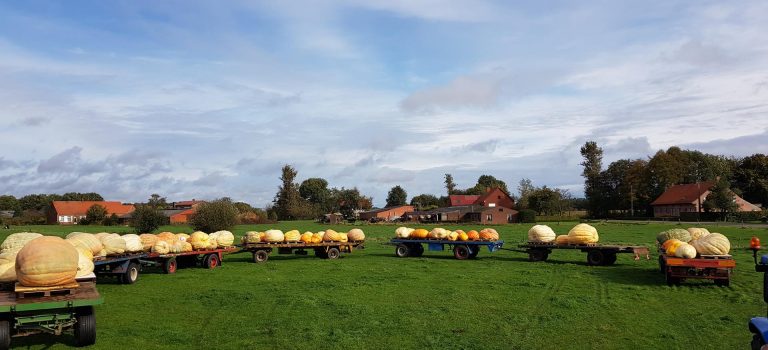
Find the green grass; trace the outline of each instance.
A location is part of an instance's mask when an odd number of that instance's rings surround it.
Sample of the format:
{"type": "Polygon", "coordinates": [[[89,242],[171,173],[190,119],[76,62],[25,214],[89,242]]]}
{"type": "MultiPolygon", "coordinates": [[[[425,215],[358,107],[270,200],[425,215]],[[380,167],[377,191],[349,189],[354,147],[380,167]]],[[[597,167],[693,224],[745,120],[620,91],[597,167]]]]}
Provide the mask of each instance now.
{"type": "MultiPolygon", "coordinates": [[[[109,279],[99,279],[99,289],[106,302],[97,308],[98,339],[94,349],[198,348],[246,349],[420,349],[424,348],[473,349],[637,349],[664,348],[731,349],[747,347],[751,336],[746,326],[749,318],[765,314],[760,274],[754,272],[751,253],[745,249],[752,234],[768,240],[765,229],[730,227],[710,228],[731,237],[737,265],[730,288],[717,287],[711,282],[694,282],[669,288],[658,270],[654,247],[650,260],[633,261],[631,255],[621,254],[615,266],[595,267],[585,265],[585,253],[565,250],[554,252],[547,263],[530,263],[522,252],[481,252],[477,260],[457,261],[447,252],[426,252],[423,258],[395,258],[392,247],[384,244],[393,234],[395,226],[372,225],[362,227],[368,237],[366,248],[334,261],[307,256],[272,255],[266,264],[253,264],[248,253],[227,255],[222,268],[216,270],[184,269],[173,275],[164,275],[154,270],[145,270],[135,285],[119,285],[109,279]]],[[[602,242],[652,245],[656,233],[676,225],[675,224],[596,224],[602,242]]],[[[67,347],[72,337],[34,337],[14,339],[13,343],[35,349],[67,347]]],[[[526,239],[528,224],[496,227],[510,249],[526,239]]],[[[309,222],[285,222],[273,227],[316,231],[326,227],[309,222]]],[[[42,233],[65,235],[75,227],[37,226],[29,229],[42,233]]],[[[247,230],[268,228],[264,226],[238,226],[235,231],[237,237],[247,230]]],[[[565,233],[574,223],[552,224],[556,232],[565,233]]],[[[190,231],[179,227],[166,228],[174,232],[190,231]]],[[[332,228],[346,231],[352,226],[336,226],[332,228]]],[[[85,227],[94,233],[106,228],[85,227]]]]}

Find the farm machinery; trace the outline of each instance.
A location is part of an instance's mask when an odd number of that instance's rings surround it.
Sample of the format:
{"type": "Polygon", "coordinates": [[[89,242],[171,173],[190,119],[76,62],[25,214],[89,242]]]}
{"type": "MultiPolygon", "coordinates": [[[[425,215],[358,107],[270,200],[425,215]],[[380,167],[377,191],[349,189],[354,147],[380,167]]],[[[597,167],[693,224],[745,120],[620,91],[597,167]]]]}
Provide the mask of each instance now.
{"type": "MultiPolygon", "coordinates": [[[[754,317],[749,322],[749,330],[753,335],[751,343],[751,349],[755,350],[759,350],[768,343],[768,317],[754,317]]],[[[750,243],[750,248],[753,253],[753,257],[756,272],[763,272],[763,298],[766,303],[768,303],[768,255],[761,255],[759,263],[757,257],[757,252],[761,249],[759,239],[753,237],[750,243]]]]}

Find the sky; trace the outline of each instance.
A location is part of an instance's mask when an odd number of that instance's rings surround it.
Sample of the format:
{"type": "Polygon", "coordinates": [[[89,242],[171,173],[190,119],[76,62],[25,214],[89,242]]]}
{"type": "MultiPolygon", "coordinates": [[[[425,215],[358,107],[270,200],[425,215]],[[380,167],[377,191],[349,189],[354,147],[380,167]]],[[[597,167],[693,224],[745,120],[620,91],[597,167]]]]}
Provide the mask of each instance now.
{"type": "Polygon", "coordinates": [[[531,179],[534,185],[567,189],[575,196],[583,195],[579,147],[591,139],[605,150],[604,164],[622,158],[646,158],[660,149],[676,146],[735,157],[768,152],[768,1],[490,1],[480,0],[176,1],[0,1],[0,194],[99,192],[108,200],[142,201],[157,192],[171,201],[228,197],[260,207],[271,203],[280,181],[280,168],[287,163],[298,169],[298,181],[322,176],[334,187],[357,187],[382,207],[389,189],[399,184],[412,196],[423,193],[444,194],[443,175],[450,172],[460,188],[472,187],[482,173],[494,175],[514,190],[521,178],[531,179]]]}

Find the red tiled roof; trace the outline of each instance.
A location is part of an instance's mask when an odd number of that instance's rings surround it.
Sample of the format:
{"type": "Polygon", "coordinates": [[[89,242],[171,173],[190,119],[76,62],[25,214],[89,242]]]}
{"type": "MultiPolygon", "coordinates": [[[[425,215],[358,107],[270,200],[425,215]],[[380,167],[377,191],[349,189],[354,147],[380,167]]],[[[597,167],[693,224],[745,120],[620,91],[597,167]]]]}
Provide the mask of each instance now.
{"type": "Polygon", "coordinates": [[[450,195],[449,198],[451,207],[452,206],[459,206],[472,205],[482,196],[478,195],[450,195]]]}
{"type": "Polygon", "coordinates": [[[488,190],[482,195],[474,202],[480,205],[482,203],[491,196],[495,194],[496,192],[500,192],[506,196],[508,196],[509,195],[500,188],[493,188],[488,190]]]}
{"type": "Polygon", "coordinates": [[[80,216],[85,215],[88,209],[95,204],[103,206],[106,210],[108,215],[115,214],[119,215],[133,212],[135,209],[133,205],[125,205],[120,202],[114,201],[53,201],[52,204],[58,216],[59,215],[65,215],[80,216]]]}
{"type": "Polygon", "coordinates": [[[713,187],[715,183],[710,181],[694,184],[688,184],[674,185],[668,188],[664,193],[651,203],[651,205],[662,205],[685,204],[695,204],[700,196],[707,192],[711,188],[713,187]]]}

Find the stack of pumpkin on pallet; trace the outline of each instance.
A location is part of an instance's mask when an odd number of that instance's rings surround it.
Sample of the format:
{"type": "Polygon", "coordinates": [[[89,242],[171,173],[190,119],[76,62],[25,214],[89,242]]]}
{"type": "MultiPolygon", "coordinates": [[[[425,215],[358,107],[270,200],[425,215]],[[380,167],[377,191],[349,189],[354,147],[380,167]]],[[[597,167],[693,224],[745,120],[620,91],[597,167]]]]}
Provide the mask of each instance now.
{"type": "Polygon", "coordinates": [[[452,230],[441,228],[435,228],[430,231],[421,228],[417,229],[404,227],[400,227],[395,230],[395,237],[402,239],[430,239],[456,241],[495,241],[499,240],[499,234],[494,228],[486,228],[479,231],[471,230],[467,232],[460,230],[452,230]]]}
{"type": "Polygon", "coordinates": [[[534,225],[528,232],[528,241],[535,243],[553,243],[559,245],[575,245],[594,244],[599,241],[599,236],[597,230],[591,225],[581,223],[583,224],[578,224],[571,229],[567,235],[556,235],[552,228],[546,225],[534,225]]]}
{"type": "Polygon", "coordinates": [[[365,234],[361,229],[355,228],[346,233],[337,231],[330,229],[323,231],[313,233],[308,231],[302,234],[297,230],[292,230],[285,232],[278,230],[268,230],[263,232],[253,231],[246,232],[244,236],[241,239],[242,244],[267,242],[268,243],[296,243],[300,242],[305,243],[338,242],[361,242],[365,240],[365,234]]]}
{"type": "Polygon", "coordinates": [[[657,235],[657,241],[667,255],[683,258],[695,258],[702,255],[728,255],[730,251],[730,242],[727,237],[719,233],[710,233],[706,228],[690,228],[686,229],[672,229],[662,232],[657,235]]]}

